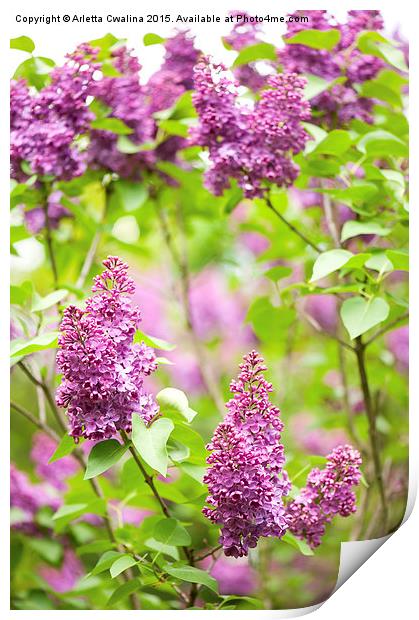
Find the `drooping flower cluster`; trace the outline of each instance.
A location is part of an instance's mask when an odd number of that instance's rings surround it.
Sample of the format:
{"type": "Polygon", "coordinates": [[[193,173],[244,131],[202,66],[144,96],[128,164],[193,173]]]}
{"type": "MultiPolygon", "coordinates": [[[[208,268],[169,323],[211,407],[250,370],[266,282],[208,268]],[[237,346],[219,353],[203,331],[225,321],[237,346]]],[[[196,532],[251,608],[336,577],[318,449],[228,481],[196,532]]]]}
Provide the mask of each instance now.
{"type": "Polygon", "coordinates": [[[305,540],[312,549],[319,546],[327,525],[335,515],[346,517],[356,511],[356,498],[352,488],[360,483],[361,476],[360,467],[362,460],[358,451],[348,444],[336,448],[328,455],[325,469],[314,468],[308,476],[306,485],[295,500],[288,504],[286,516],[290,531],[299,538],[305,540]]]}
{"type": "MultiPolygon", "coordinates": [[[[246,12],[240,11],[233,11],[229,14],[236,20],[230,33],[224,39],[225,44],[232,49],[239,52],[243,49],[261,42],[259,37],[260,25],[257,21],[253,21],[249,19],[245,22],[245,18],[251,17],[246,12]],[[238,19],[239,15],[241,19],[238,19]]],[[[266,77],[260,73],[254,63],[245,63],[233,69],[234,76],[240,85],[245,86],[254,91],[258,91],[266,85],[266,77]]]]}
{"type": "Polygon", "coordinates": [[[288,21],[286,38],[290,38],[302,30],[311,29],[322,31],[336,28],[340,34],[340,40],[332,50],[316,49],[304,45],[289,43],[279,54],[280,60],[286,70],[298,73],[309,73],[328,80],[334,80],[343,76],[346,81],[334,85],[311,100],[313,111],[318,113],[330,123],[335,119],[345,124],[355,117],[367,122],[372,122],[371,114],[373,103],[372,99],[360,96],[357,91],[358,85],[375,77],[384,65],[383,61],[377,57],[360,53],[354,44],[359,34],[366,30],[381,31],[384,24],[379,11],[367,10],[349,10],[346,23],[339,23],[323,9],[313,11],[297,11],[293,16],[303,14],[309,17],[309,22],[288,21]]]}
{"type": "Polygon", "coordinates": [[[137,412],[147,424],[157,414],[158,408],[151,395],[146,392],[143,383],[145,377],[157,369],[154,351],[144,344],[133,344],[133,338],[141,319],[139,308],[132,307],[129,295],[133,295],[135,288],[133,280],[127,275],[128,265],[116,257],[109,256],[103,263],[106,268],[101,275],[95,277],[92,291],[98,293],[87,299],[85,310],[71,306],[66,309],[60,326],[59,349],[57,356],[58,368],[63,375],[62,382],[57,392],[56,399],[58,405],[67,408],[71,434],[76,440],[80,437],[97,440],[111,437],[119,430],[130,431],[132,414],[137,412]]]}
{"type": "Polygon", "coordinates": [[[85,43],[68,56],[64,65],[53,69],[50,75],[50,82],[37,93],[32,93],[24,80],[12,81],[10,94],[11,116],[11,176],[18,180],[24,179],[28,172],[21,169],[24,162],[28,167],[30,172],[41,176],[51,175],[60,180],[69,180],[82,174],[86,166],[86,157],[76,143],[77,139],[86,132],[93,117],[86,103],[88,98],[92,93],[96,65],[93,60],[94,50],[85,43]]]}
{"type": "Polygon", "coordinates": [[[291,158],[291,154],[300,153],[309,137],[300,122],[309,118],[309,105],[303,98],[304,79],[294,74],[283,74],[269,77],[267,81],[270,88],[262,91],[260,100],[251,108],[239,103],[238,98],[237,82],[231,80],[225,75],[223,65],[212,65],[208,58],[204,58],[195,68],[195,91],[193,101],[199,116],[199,125],[191,131],[191,137],[194,142],[209,149],[211,166],[206,175],[206,183],[210,190],[219,195],[229,186],[231,178],[235,179],[247,197],[263,196],[265,190],[264,185],[268,182],[281,186],[289,186],[298,175],[298,168],[291,158]]]}
{"type": "Polygon", "coordinates": [[[221,525],[220,543],[224,546],[224,555],[238,557],[247,555],[249,548],[255,547],[259,538],[269,536],[282,537],[287,528],[283,499],[289,491],[290,485],[287,475],[283,468],[285,460],[283,447],[280,440],[283,425],[279,417],[279,409],[270,403],[269,396],[273,386],[264,379],[263,373],[267,368],[258,352],[252,351],[244,357],[237,380],[232,381],[230,388],[234,396],[227,404],[228,411],[223,422],[219,424],[210,443],[206,446],[211,452],[207,460],[209,467],[203,480],[209,487],[208,505],[202,513],[213,522],[221,525]]]}

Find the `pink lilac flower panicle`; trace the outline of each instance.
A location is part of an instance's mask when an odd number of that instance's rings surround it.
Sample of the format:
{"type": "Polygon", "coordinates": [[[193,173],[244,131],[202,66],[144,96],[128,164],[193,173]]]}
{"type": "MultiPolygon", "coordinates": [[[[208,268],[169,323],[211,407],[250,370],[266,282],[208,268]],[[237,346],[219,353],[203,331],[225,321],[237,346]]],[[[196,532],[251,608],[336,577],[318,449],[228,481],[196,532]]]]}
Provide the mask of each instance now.
{"type": "Polygon", "coordinates": [[[156,370],[157,366],[154,351],[143,343],[133,344],[133,338],[141,320],[139,308],[131,306],[130,297],[135,291],[134,281],[127,275],[128,265],[117,257],[109,256],[103,263],[105,270],[95,278],[92,290],[96,294],[87,299],[85,310],[70,305],[66,309],[60,326],[59,349],[57,356],[58,368],[63,375],[62,382],[57,391],[56,401],[59,406],[66,408],[70,426],[70,434],[76,441],[81,437],[88,439],[99,440],[112,437],[120,430],[131,431],[131,415],[136,412],[148,424],[159,411],[153,398],[144,388],[144,378],[156,370]]]}
{"type": "Polygon", "coordinates": [[[207,449],[212,452],[206,460],[209,466],[203,481],[209,488],[208,506],[203,508],[203,514],[211,521],[221,526],[220,542],[223,546],[225,555],[236,557],[246,556],[250,548],[255,547],[260,537],[274,536],[279,538],[283,536],[287,528],[283,499],[290,491],[290,482],[283,468],[285,460],[283,445],[279,442],[283,425],[279,417],[279,409],[270,403],[269,396],[273,386],[265,380],[263,374],[266,369],[263,359],[255,350],[244,357],[237,380],[232,381],[230,388],[234,396],[227,404],[227,413],[223,422],[219,424],[207,449]]]}
{"type": "Polygon", "coordinates": [[[267,80],[268,88],[262,91],[259,99],[252,108],[238,102],[238,83],[226,76],[224,65],[213,65],[208,58],[202,58],[195,68],[195,89],[193,100],[199,119],[198,126],[191,129],[190,137],[193,143],[208,148],[211,165],[206,174],[206,185],[214,194],[219,195],[230,186],[230,180],[235,178],[247,198],[262,197],[269,182],[283,187],[291,185],[300,171],[290,156],[303,150],[309,136],[300,122],[310,118],[310,106],[303,96],[304,78],[292,73],[270,76],[267,80]]]}
{"type": "Polygon", "coordinates": [[[309,473],[306,485],[300,492],[297,498],[288,504],[286,516],[290,531],[297,537],[306,541],[312,549],[319,546],[326,530],[326,525],[337,515],[347,517],[356,511],[356,496],[351,488],[359,484],[361,477],[360,467],[362,460],[358,451],[349,445],[342,445],[335,448],[327,457],[327,462],[324,469],[315,468],[309,473]]]}

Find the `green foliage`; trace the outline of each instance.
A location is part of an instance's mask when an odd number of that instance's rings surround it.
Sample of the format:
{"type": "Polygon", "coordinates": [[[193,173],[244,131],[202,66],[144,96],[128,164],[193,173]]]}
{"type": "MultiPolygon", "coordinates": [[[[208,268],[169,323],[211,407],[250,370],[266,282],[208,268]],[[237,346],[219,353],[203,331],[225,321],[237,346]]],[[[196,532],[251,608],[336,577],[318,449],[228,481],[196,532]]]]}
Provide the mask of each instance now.
{"type": "Polygon", "coordinates": [[[383,321],[388,317],[389,311],[388,303],[384,299],[376,297],[368,300],[361,297],[351,297],[342,303],[341,314],[342,320],[352,340],[353,339],[363,334],[370,329],[383,321]]]}
{"type": "Polygon", "coordinates": [[[287,44],[300,44],[315,49],[321,49],[332,50],[340,40],[340,31],[336,29],[324,30],[321,31],[313,29],[305,29],[298,32],[291,37],[287,37],[285,40],[287,44]]]}
{"type": "Polygon", "coordinates": [[[127,446],[120,444],[116,439],[110,439],[98,443],[93,446],[88,458],[86,471],[84,477],[85,480],[95,477],[106,471],[116,463],[117,463],[127,450],[127,446]]]}
{"type": "Polygon", "coordinates": [[[160,418],[155,420],[148,428],[137,414],[133,414],[132,423],[132,441],[137,451],[147,464],[164,476],[166,476],[169,459],[166,446],[170,435],[174,428],[173,422],[167,418],[160,418]]]}

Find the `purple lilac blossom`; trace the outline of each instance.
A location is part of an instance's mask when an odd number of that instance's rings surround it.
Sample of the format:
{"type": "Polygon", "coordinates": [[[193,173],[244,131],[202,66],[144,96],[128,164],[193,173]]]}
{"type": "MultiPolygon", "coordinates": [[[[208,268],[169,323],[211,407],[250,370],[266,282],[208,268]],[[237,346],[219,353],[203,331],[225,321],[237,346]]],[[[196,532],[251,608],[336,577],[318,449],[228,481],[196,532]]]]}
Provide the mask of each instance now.
{"type": "Polygon", "coordinates": [[[47,214],[45,213],[45,209],[40,206],[35,207],[29,210],[24,211],[24,219],[26,227],[31,234],[38,234],[46,225],[46,216],[48,216],[48,225],[50,229],[57,229],[62,218],[71,216],[70,212],[61,204],[62,192],[58,190],[53,192],[48,196],[47,203],[47,214]]]}
{"type": "MultiPolygon", "coordinates": [[[[247,558],[228,558],[221,555],[210,570],[210,574],[216,579],[219,585],[219,592],[223,595],[230,595],[247,596],[252,594],[257,587],[257,575],[248,562],[247,558]]],[[[208,569],[212,563],[212,558],[207,558],[201,564],[202,568],[208,569]]]]}
{"type": "Polygon", "coordinates": [[[343,430],[339,429],[327,429],[316,427],[315,419],[309,413],[301,413],[291,417],[290,428],[294,441],[300,448],[308,453],[325,456],[330,453],[333,449],[347,442],[347,437],[343,430]]]}
{"type": "Polygon", "coordinates": [[[35,516],[39,509],[43,507],[49,507],[56,511],[60,504],[60,498],[53,495],[45,484],[35,484],[31,483],[26,473],[21,471],[12,463],[10,466],[10,504],[11,508],[17,508],[20,512],[19,516],[12,524],[12,528],[30,532],[36,531],[35,516]]]}
{"type": "Polygon", "coordinates": [[[307,478],[306,485],[295,499],[288,504],[286,517],[288,522],[290,531],[299,538],[306,541],[312,549],[319,547],[327,525],[336,514],[346,518],[356,511],[356,496],[351,488],[359,484],[361,477],[360,467],[362,460],[358,451],[348,444],[335,448],[327,457],[327,462],[325,468],[321,470],[317,468],[312,469],[307,478]]]}
{"type": "Polygon", "coordinates": [[[52,70],[50,76],[50,83],[37,93],[32,94],[24,80],[12,81],[10,94],[11,112],[11,172],[13,179],[22,180],[26,177],[22,170],[22,163],[26,162],[33,174],[43,175],[51,175],[60,180],[69,180],[82,174],[86,167],[86,156],[75,143],[76,139],[87,131],[93,117],[87,105],[88,97],[92,94],[93,78],[96,67],[94,60],[94,50],[86,44],[67,56],[65,64],[52,70]]]}
{"type": "Polygon", "coordinates": [[[116,257],[109,256],[103,263],[105,269],[103,273],[95,277],[92,291],[97,294],[87,299],[84,310],[71,305],[66,308],[60,327],[59,346],[57,365],[63,377],[56,395],[57,405],[67,408],[71,434],[76,440],[81,437],[97,440],[111,437],[120,430],[131,431],[131,415],[136,412],[148,424],[159,410],[153,398],[144,388],[144,378],[156,370],[157,366],[154,351],[143,343],[133,345],[133,338],[141,320],[139,308],[131,306],[130,296],[135,292],[134,281],[127,275],[128,265],[116,257]]]}
{"type": "MultiPolygon", "coordinates": [[[[110,108],[109,117],[119,119],[133,131],[128,136],[133,145],[139,145],[153,141],[155,133],[155,124],[150,112],[150,106],[146,98],[146,92],[140,81],[140,74],[141,66],[137,59],[130,50],[123,46],[112,52],[114,66],[122,74],[114,77],[106,76],[96,83],[94,91],[95,98],[110,108]]],[[[141,151],[137,153],[129,154],[122,153],[118,148],[118,136],[110,131],[100,130],[92,130],[88,152],[89,163],[94,168],[104,168],[113,172],[124,178],[140,178],[142,170],[152,165],[155,159],[154,152],[150,150],[141,151]]]]}
{"type": "Polygon", "coordinates": [[[71,591],[84,573],[84,568],[81,562],[73,550],[69,548],[65,548],[62,562],[60,568],[55,568],[51,566],[45,565],[40,566],[39,570],[39,574],[55,592],[63,593],[71,591]]]}
{"type": "Polygon", "coordinates": [[[246,556],[249,550],[257,545],[259,537],[274,536],[281,539],[287,528],[283,498],[290,491],[290,482],[283,468],[285,460],[283,445],[279,442],[283,425],[279,417],[279,409],[270,403],[269,396],[273,386],[264,379],[263,374],[266,369],[263,359],[255,350],[244,357],[237,380],[232,381],[230,388],[234,396],[226,405],[228,410],[223,422],[219,424],[207,449],[212,452],[206,460],[209,466],[203,481],[209,488],[208,506],[203,508],[203,514],[211,521],[221,526],[220,542],[223,546],[225,555],[237,557],[246,556]]]}
{"type": "Polygon", "coordinates": [[[219,195],[230,186],[230,180],[235,179],[248,199],[264,195],[266,182],[270,182],[280,186],[290,186],[298,174],[298,167],[292,160],[290,154],[302,151],[309,137],[300,122],[310,118],[309,104],[303,98],[304,79],[294,74],[284,74],[271,76],[267,79],[268,89],[262,91],[260,98],[252,108],[238,102],[238,83],[229,79],[224,73],[224,65],[214,65],[205,57],[195,67],[195,90],[193,101],[199,117],[199,125],[191,129],[191,138],[194,143],[208,148],[211,166],[206,175],[206,185],[214,194],[219,195]]]}
{"type": "Polygon", "coordinates": [[[387,336],[387,344],[391,352],[394,356],[398,367],[402,371],[406,372],[409,368],[409,326],[404,326],[390,332],[387,336]]]}
{"type": "Polygon", "coordinates": [[[321,329],[328,333],[335,333],[338,325],[338,310],[336,297],[333,295],[310,295],[305,300],[303,305],[305,313],[310,316],[321,329]]]}
{"type": "Polygon", "coordinates": [[[49,460],[54,453],[58,444],[51,438],[43,432],[39,432],[34,435],[31,453],[31,460],[36,464],[35,471],[39,478],[43,479],[59,491],[65,491],[67,488],[66,479],[74,475],[79,469],[79,465],[74,457],[70,455],[63,457],[49,464],[49,460]]]}
{"type": "MultiPolygon", "coordinates": [[[[329,81],[344,76],[347,81],[335,85],[319,94],[311,100],[313,111],[321,113],[320,120],[324,118],[332,125],[336,120],[346,124],[355,117],[367,122],[372,123],[372,109],[374,101],[370,98],[359,96],[355,86],[374,78],[384,66],[384,62],[378,57],[362,54],[354,45],[357,36],[364,30],[381,31],[384,25],[379,11],[364,10],[348,12],[346,23],[339,23],[323,9],[315,11],[298,11],[292,15],[304,14],[310,18],[309,23],[288,21],[287,37],[289,38],[306,29],[327,30],[335,28],[340,31],[340,40],[333,50],[316,49],[300,44],[286,43],[285,48],[279,52],[279,58],[286,71],[313,74],[329,81]]],[[[319,120],[318,114],[313,116],[314,120],[319,120]]]]}

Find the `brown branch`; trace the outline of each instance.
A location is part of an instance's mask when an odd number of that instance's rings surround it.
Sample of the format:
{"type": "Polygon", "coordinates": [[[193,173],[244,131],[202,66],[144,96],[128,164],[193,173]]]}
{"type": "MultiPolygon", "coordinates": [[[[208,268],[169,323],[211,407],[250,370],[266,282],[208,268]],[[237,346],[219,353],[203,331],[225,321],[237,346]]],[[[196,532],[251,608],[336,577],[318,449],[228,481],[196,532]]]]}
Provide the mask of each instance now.
{"type": "Polygon", "coordinates": [[[376,424],[376,412],[373,405],[368,379],[366,367],[365,352],[365,345],[362,341],[362,337],[360,335],[356,340],[355,350],[360,380],[369,426],[369,435],[370,447],[373,460],[375,480],[377,485],[380,499],[383,523],[383,533],[386,533],[388,517],[388,508],[384,485],[381,461],[380,456],[376,424]]]}
{"type": "Polygon", "coordinates": [[[195,558],[195,562],[199,562],[207,558],[208,557],[212,556],[219,550],[223,548],[223,546],[221,545],[219,545],[209,551],[203,555],[195,558]]]}
{"type": "Polygon", "coordinates": [[[48,387],[45,382],[37,379],[26,366],[22,361],[18,361],[18,365],[30,381],[36,386],[42,389],[43,393],[44,393],[53,414],[59,426],[61,431],[67,432],[67,428],[65,422],[64,422],[56,405],[53,397],[48,387]]]}
{"type": "Polygon", "coordinates": [[[274,206],[271,201],[269,197],[265,197],[265,201],[268,207],[289,229],[301,239],[304,243],[308,245],[318,253],[322,253],[322,250],[317,244],[312,241],[302,232],[295,226],[288,221],[274,206]]]}

